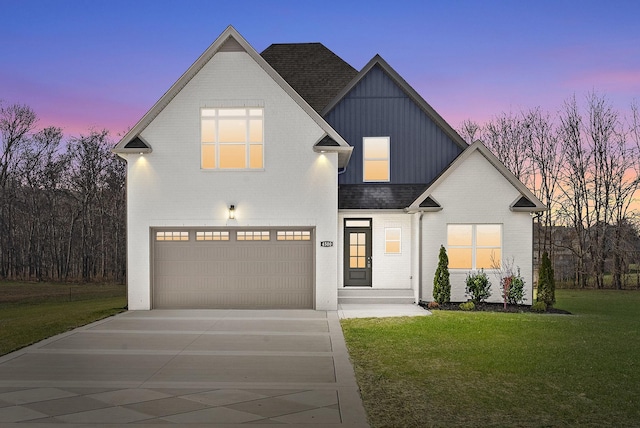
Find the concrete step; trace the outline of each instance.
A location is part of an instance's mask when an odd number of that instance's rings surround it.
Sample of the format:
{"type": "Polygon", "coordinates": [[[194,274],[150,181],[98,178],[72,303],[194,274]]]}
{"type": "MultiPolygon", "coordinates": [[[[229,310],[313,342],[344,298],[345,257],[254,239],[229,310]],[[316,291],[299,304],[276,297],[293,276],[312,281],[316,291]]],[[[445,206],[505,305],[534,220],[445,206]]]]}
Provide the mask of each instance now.
{"type": "Polygon", "coordinates": [[[351,287],[338,289],[338,304],[410,304],[415,303],[414,293],[412,289],[385,289],[363,288],[364,287],[354,288],[351,287]]]}

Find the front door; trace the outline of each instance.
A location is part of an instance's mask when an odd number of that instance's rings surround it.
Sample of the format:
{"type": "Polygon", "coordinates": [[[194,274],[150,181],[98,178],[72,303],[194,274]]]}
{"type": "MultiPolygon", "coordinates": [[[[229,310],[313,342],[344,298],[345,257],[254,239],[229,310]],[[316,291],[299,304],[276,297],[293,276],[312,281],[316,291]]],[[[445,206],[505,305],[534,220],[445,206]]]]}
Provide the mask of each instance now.
{"type": "Polygon", "coordinates": [[[344,254],[344,286],[372,286],[372,219],[345,219],[344,254]]]}

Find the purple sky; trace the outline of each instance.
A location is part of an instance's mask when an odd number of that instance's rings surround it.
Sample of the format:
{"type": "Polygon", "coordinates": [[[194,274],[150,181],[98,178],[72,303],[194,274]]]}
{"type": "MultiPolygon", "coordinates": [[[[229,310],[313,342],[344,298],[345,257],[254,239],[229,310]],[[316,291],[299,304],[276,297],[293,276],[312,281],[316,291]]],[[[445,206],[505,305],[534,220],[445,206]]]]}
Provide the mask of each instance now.
{"type": "Polygon", "coordinates": [[[0,98],[5,104],[20,103],[30,105],[40,117],[39,126],[62,126],[67,136],[86,132],[91,128],[108,128],[114,137],[132,127],[229,24],[234,26],[259,53],[271,43],[321,42],[359,70],[378,52],[456,129],[467,117],[481,123],[497,114],[539,106],[554,114],[574,92],[580,101],[591,89],[607,95],[614,107],[625,113],[634,99],[640,102],[640,1],[539,0],[533,1],[376,1],[251,1],[236,2],[183,0],[0,0],[0,98]]]}

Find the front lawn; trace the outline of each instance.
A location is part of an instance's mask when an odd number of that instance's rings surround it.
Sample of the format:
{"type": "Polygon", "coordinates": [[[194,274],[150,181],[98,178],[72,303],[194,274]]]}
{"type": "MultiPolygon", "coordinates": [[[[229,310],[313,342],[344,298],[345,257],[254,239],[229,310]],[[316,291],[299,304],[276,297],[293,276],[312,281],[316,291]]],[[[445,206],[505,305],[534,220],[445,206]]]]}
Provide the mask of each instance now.
{"type": "Polygon", "coordinates": [[[0,356],[44,339],[115,314],[126,310],[125,286],[100,285],[36,284],[28,283],[2,282],[0,286],[0,356]]]}
{"type": "Polygon", "coordinates": [[[372,427],[474,426],[638,426],[640,419],[640,291],[557,290],[557,307],[570,311],[574,315],[552,315],[548,314],[433,311],[433,316],[412,318],[353,319],[341,321],[363,399],[372,427]]]}

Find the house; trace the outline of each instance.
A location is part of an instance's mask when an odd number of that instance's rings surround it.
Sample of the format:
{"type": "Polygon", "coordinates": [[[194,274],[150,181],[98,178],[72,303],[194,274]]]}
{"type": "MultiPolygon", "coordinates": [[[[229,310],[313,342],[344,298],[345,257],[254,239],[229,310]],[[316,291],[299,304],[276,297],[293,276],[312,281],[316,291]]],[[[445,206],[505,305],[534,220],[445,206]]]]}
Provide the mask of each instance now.
{"type": "MultiPolygon", "coordinates": [[[[469,145],[378,55],[359,72],[319,43],[272,45],[260,54],[232,27],[228,27],[113,149],[127,161],[128,259],[128,300],[130,309],[173,308],[310,308],[335,311],[339,302],[430,301],[439,245],[445,245],[449,251],[453,300],[465,301],[464,280],[470,270],[496,267],[508,259],[520,268],[526,282],[528,302],[532,302],[532,213],[545,208],[480,142],[469,145]]],[[[498,280],[494,280],[493,300],[499,301],[498,280]]]]}

